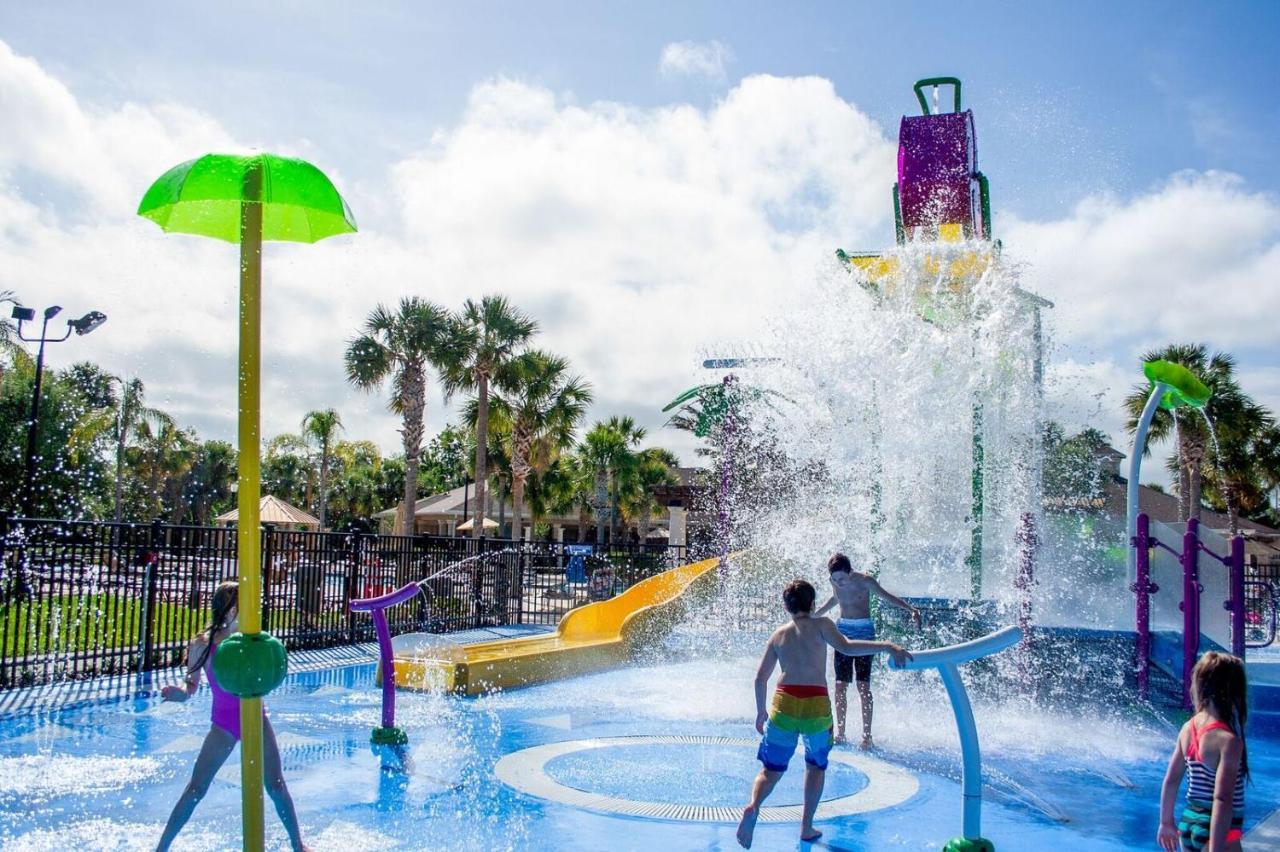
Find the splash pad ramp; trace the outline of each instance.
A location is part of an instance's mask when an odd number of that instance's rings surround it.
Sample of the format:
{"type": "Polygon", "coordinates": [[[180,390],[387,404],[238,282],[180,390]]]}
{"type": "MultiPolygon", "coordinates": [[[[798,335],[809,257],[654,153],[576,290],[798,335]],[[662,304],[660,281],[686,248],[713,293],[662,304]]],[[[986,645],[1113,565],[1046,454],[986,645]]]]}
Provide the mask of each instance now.
{"type": "Polygon", "coordinates": [[[501,640],[464,645],[437,645],[416,651],[410,648],[396,652],[393,659],[396,686],[417,691],[445,691],[467,696],[543,683],[621,665],[629,659],[633,649],[661,638],[679,618],[691,588],[714,579],[719,557],[674,568],[639,582],[614,598],[581,606],[564,615],[553,635],[501,640]]]}

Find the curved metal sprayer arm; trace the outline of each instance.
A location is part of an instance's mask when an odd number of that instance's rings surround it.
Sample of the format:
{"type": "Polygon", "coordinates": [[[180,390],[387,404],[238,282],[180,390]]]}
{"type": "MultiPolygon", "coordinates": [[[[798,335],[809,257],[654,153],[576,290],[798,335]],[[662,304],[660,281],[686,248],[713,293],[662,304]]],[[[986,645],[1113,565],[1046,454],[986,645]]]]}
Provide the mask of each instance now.
{"type": "Polygon", "coordinates": [[[928,668],[938,668],[952,705],[956,720],[962,753],[963,778],[962,831],[964,839],[977,840],[981,839],[981,809],[982,787],[981,759],[978,736],[972,708],[958,670],[961,664],[1005,650],[1021,640],[1024,632],[1018,627],[1011,626],[968,642],[913,654],[913,659],[899,667],[890,662],[891,667],[912,670],[928,668]]]}
{"type": "Polygon", "coordinates": [[[1128,583],[1132,584],[1136,579],[1136,552],[1132,545],[1136,530],[1136,524],[1139,507],[1140,470],[1142,457],[1150,424],[1164,396],[1171,388],[1162,382],[1154,382],[1151,391],[1140,418],[1135,432],[1134,443],[1130,453],[1126,505],[1126,536],[1129,544],[1127,566],[1128,583]]]}

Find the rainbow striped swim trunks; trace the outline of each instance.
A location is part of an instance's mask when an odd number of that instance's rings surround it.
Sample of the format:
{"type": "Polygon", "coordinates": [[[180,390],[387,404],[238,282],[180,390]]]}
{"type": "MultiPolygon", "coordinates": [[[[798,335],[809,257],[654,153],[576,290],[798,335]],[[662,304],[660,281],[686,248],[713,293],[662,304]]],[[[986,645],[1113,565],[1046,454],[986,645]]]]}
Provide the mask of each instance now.
{"type": "Polygon", "coordinates": [[[780,772],[785,771],[801,737],[805,744],[805,762],[815,768],[825,770],[828,764],[828,757],[832,744],[831,728],[833,723],[828,692],[825,685],[778,684],[774,694],[768,719],[757,755],[766,770],[780,772]]]}

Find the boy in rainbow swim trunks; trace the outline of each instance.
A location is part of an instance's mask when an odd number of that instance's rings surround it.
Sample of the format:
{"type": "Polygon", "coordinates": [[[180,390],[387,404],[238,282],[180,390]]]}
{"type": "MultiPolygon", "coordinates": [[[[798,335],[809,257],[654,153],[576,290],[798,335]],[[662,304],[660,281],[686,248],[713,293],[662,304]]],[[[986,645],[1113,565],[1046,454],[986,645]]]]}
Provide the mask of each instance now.
{"type": "Polygon", "coordinates": [[[801,832],[801,840],[809,843],[822,835],[813,826],[813,820],[823,789],[828,756],[832,743],[832,718],[825,678],[826,650],[828,645],[850,656],[889,652],[898,665],[912,658],[908,652],[892,643],[847,640],[830,620],[813,615],[816,593],[811,583],[798,579],[791,582],[783,592],[783,603],[792,620],[771,634],[755,679],[756,729],[763,735],[757,755],[763,766],[753,785],[750,802],[745,808],[737,832],[738,843],[749,849],[760,807],[784,773],[800,739],[804,738],[806,767],[801,832]],[[768,682],[776,665],[782,670],[768,713],[764,707],[768,682]]]}

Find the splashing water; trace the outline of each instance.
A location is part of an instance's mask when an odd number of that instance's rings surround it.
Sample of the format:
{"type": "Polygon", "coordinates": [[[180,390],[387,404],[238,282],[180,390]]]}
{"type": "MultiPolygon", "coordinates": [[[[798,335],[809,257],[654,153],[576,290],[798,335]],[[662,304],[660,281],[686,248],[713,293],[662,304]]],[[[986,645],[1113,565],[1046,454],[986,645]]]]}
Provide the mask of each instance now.
{"type": "Polygon", "coordinates": [[[752,411],[756,424],[804,484],[749,518],[748,539],[785,556],[790,568],[822,582],[826,555],[840,549],[895,590],[915,596],[968,598],[974,581],[970,556],[980,556],[981,596],[1011,603],[1020,516],[1040,509],[1038,342],[1033,312],[1010,267],[994,262],[966,287],[956,287],[934,268],[984,249],[969,245],[904,247],[891,253],[902,271],[897,287],[877,287],[835,262],[822,269],[810,291],[797,295],[795,308],[775,321],[767,346],[781,363],[761,368],[753,380],[783,394],[792,404],[752,411]],[[975,477],[982,497],[975,503],[975,477]]]}

